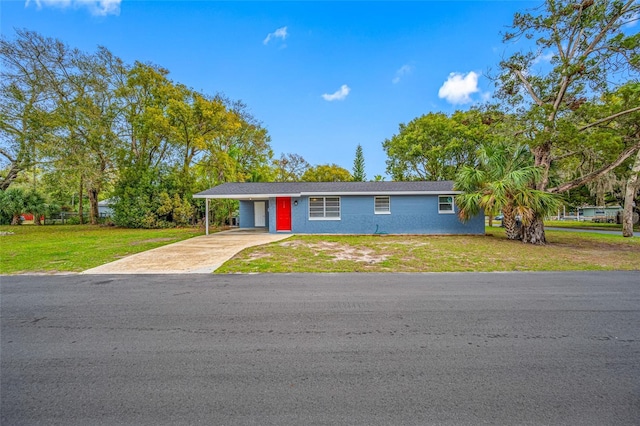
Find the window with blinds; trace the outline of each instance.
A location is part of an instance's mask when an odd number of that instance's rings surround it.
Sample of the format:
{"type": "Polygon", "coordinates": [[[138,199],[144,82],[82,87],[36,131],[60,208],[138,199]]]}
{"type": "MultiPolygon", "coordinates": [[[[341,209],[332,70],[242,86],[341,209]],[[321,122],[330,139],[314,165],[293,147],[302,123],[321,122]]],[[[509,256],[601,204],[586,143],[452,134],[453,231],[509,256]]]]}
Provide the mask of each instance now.
{"type": "Polygon", "coordinates": [[[309,197],[309,220],[340,220],[340,197],[309,197]]]}
{"type": "Polygon", "coordinates": [[[374,199],[374,213],[377,214],[390,214],[390,197],[388,196],[375,196],[374,199]]]}
{"type": "Polygon", "coordinates": [[[454,213],[454,211],[453,196],[439,196],[438,199],[438,212],[441,213],[454,213]]]}

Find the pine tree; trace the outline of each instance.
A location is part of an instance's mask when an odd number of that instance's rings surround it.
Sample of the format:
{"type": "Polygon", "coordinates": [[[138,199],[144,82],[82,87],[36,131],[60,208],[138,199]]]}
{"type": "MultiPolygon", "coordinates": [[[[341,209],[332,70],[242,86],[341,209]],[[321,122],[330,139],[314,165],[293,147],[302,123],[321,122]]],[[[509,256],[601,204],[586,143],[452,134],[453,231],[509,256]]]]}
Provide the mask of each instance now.
{"type": "Polygon", "coordinates": [[[362,146],[358,144],[355,155],[353,170],[353,181],[359,181],[361,182],[366,180],[365,167],[363,151],[362,146]]]}

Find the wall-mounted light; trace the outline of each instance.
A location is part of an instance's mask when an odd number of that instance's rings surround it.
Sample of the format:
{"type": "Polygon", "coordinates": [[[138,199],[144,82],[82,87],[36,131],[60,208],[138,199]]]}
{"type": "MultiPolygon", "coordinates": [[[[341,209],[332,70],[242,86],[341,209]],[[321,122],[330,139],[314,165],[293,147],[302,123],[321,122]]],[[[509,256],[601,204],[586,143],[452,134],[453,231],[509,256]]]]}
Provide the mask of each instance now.
{"type": "Polygon", "coordinates": [[[294,202],[294,206],[297,206],[298,205],[298,201],[296,199],[294,202]]]}

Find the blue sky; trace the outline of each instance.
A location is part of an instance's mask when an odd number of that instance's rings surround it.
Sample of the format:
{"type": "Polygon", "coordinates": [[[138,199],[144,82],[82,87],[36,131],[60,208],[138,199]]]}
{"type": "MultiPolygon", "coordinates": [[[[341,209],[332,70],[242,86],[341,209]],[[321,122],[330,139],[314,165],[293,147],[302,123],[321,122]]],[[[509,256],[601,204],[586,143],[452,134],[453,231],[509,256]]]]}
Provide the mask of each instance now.
{"type": "Polygon", "coordinates": [[[163,66],[169,70],[171,79],[208,94],[223,93],[233,99],[241,99],[269,131],[276,156],[283,152],[300,154],[311,164],[335,163],[351,171],[356,145],[361,144],[364,150],[367,177],[385,173],[386,159],[381,142],[397,133],[398,125],[430,112],[450,113],[458,109],[465,110],[490,98],[494,89],[487,75],[512,48],[502,44],[500,34],[512,22],[513,14],[536,6],[541,2],[521,1],[303,2],[191,1],[47,0],[3,1],[0,6],[1,34],[12,39],[14,28],[27,28],[89,52],[101,44],[128,63],[138,60],[163,66]]]}

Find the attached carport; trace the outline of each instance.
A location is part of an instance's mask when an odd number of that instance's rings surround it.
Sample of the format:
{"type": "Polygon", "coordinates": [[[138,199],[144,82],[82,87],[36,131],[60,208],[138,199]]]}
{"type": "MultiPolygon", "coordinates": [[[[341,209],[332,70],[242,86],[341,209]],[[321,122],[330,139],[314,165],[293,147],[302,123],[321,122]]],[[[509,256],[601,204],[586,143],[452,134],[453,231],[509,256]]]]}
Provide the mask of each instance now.
{"type": "Polygon", "coordinates": [[[203,196],[196,194],[193,198],[203,198],[205,201],[205,234],[209,236],[210,210],[210,199],[231,199],[241,201],[239,218],[243,223],[243,228],[261,228],[269,231],[269,198],[257,194],[247,197],[232,194],[224,196],[203,196]]]}
{"type": "Polygon", "coordinates": [[[299,183],[289,183],[289,188],[282,189],[287,184],[279,183],[255,183],[250,185],[245,183],[228,183],[197,193],[193,197],[205,200],[205,233],[209,236],[210,199],[230,199],[240,201],[240,228],[263,228],[271,232],[291,232],[291,204],[298,205],[296,200],[302,195],[298,187],[299,183]],[[263,189],[259,192],[251,191],[259,186],[263,189]]]}

